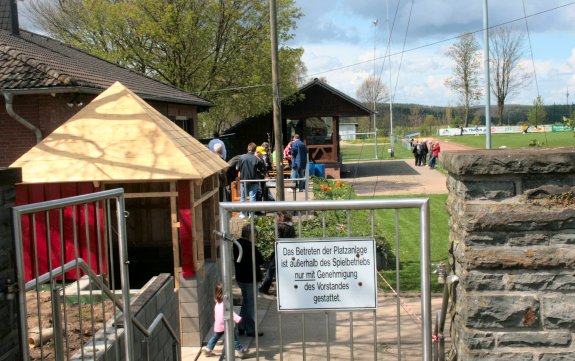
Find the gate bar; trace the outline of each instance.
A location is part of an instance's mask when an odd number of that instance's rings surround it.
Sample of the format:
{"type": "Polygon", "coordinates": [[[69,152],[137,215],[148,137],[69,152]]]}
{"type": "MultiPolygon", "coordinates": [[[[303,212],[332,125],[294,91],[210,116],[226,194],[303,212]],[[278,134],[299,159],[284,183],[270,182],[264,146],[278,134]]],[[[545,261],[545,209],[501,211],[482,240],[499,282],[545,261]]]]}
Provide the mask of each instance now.
{"type": "MultiPolygon", "coordinates": [[[[432,361],[432,324],[430,278],[430,249],[429,198],[400,198],[398,199],[342,200],[335,201],[331,200],[283,202],[220,202],[220,226],[223,233],[228,234],[229,226],[229,219],[232,212],[255,212],[259,211],[274,212],[283,210],[294,211],[350,210],[379,209],[420,208],[420,249],[421,295],[422,335],[422,361],[432,361]]],[[[222,253],[223,267],[222,274],[224,281],[224,301],[225,307],[230,307],[232,294],[231,281],[231,273],[227,268],[226,261],[232,260],[230,256],[223,258],[224,254],[229,251],[228,245],[223,241],[222,253]]],[[[233,350],[233,322],[230,311],[226,316],[225,325],[226,332],[225,337],[227,350],[233,350]]],[[[226,360],[232,360],[232,352],[226,352],[226,360]]]]}

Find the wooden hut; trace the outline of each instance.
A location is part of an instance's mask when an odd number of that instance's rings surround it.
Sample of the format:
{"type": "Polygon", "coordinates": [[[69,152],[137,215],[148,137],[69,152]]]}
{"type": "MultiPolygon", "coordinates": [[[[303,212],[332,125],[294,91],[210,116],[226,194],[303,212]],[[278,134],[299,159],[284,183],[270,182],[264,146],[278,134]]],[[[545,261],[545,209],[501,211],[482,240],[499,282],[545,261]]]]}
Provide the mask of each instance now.
{"type": "MultiPolygon", "coordinates": [[[[293,134],[299,134],[308,147],[311,162],[324,164],[327,177],[340,178],[341,160],[339,142],[339,123],[341,118],[348,117],[368,117],[374,112],[358,101],[318,79],[314,80],[299,88],[297,92],[283,99],[281,103],[283,146],[287,145],[293,134]]],[[[269,112],[261,115],[243,120],[226,130],[224,134],[231,135],[227,138],[228,148],[228,157],[245,152],[248,143],[253,141],[259,144],[268,140],[273,141],[273,113],[269,112]]]]}
{"type": "Polygon", "coordinates": [[[201,320],[204,308],[203,299],[212,297],[212,284],[217,277],[205,277],[209,270],[217,271],[217,267],[207,268],[207,261],[216,259],[216,242],[212,230],[219,228],[218,201],[219,173],[227,168],[227,163],[131,91],[119,83],[115,83],[14,163],[12,167],[21,167],[23,183],[17,186],[17,205],[120,187],[124,188],[126,200],[128,249],[132,287],[137,287],[159,272],[173,272],[178,287],[187,287],[186,292],[179,292],[182,306],[182,340],[185,345],[200,345],[203,334],[207,333],[212,320],[201,320]],[[203,296],[202,287],[209,291],[203,296]],[[210,284],[202,286],[207,278],[210,284]]]}

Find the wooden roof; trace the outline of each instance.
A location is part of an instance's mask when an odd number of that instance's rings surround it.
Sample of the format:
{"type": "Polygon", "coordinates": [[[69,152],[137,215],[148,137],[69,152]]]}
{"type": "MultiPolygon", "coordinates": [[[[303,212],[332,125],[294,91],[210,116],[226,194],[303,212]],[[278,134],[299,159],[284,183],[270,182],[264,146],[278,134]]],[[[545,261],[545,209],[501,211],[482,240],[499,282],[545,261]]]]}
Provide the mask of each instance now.
{"type": "Polygon", "coordinates": [[[202,144],[148,104],[138,96],[120,83],[116,82],[75,115],[10,166],[22,168],[22,178],[25,183],[45,183],[91,181],[126,181],[196,179],[202,179],[227,168],[228,164],[202,144]]]}

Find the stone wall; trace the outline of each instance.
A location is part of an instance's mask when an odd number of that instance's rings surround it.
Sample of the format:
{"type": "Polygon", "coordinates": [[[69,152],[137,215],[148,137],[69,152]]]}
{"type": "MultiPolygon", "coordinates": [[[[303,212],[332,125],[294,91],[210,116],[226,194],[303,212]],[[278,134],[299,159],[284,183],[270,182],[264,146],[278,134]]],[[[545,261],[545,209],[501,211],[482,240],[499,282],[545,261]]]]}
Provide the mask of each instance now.
{"type": "Polygon", "coordinates": [[[221,281],[221,273],[218,262],[206,262],[204,275],[198,273],[192,278],[185,278],[180,275],[180,303],[182,342],[182,346],[191,346],[196,347],[201,346],[204,339],[209,333],[214,321],[214,302],[213,297],[215,284],[221,281]]]}
{"type": "MultiPolygon", "coordinates": [[[[174,279],[170,274],[161,274],[151,279],[142,289],[141,292],[131,302],[131,313],[145,328],[149,328],[158,314],[162,312],[177,336],[180,332],[178,305],[178,292],[175,288],[174,279]]],[[[107,336],[102,329],[84,346],[84,353],[78,352],[71,356],[70,361],[84,361],[88,360],[107,361],[124,361],[126,358],[123,327],[123,318],[111,320],[107,323],[107,336]],[[120,331],[117,338],[115,338],[114,322],[118,323],[120,331]],[[96,354],[91,350],[96,349],[96,354]]],[[[181,348],[173,339],[167,328],[161,322],[152,333],[151,337],[148,338],[133,324],[134,350],[134,360],[162,361],[172,361],[181,360],[181,348]]]]}
{"type": "Polygon", "coordinates": [[[18,327],[19,313],[16,294],[9,295],[5,293],[6,289],[6,280],[10,279],[13,283],[16,279],[16,268],[14,250],[13,231],[11,219],[12,206],[15,200],[15,184],[21,182],[21,169],[11,168],[13,169],[0,168],[0,321],[0,359],[5,360],[21,360],[21,355],[19,345],[18,327]]]}
{"type": "Polygon", "coordinates": [[[560,149],[486,150],[445,153],[442,163],[448,173],[448,210],[450,214],[450,238],[453,254],[453,271],[460,278],[453,294],[454,306],[451,311],[452,321],[452,356],[459,360],[527,360],[532,361],[575,360],[575,196],[575,148],[560,149]]]}

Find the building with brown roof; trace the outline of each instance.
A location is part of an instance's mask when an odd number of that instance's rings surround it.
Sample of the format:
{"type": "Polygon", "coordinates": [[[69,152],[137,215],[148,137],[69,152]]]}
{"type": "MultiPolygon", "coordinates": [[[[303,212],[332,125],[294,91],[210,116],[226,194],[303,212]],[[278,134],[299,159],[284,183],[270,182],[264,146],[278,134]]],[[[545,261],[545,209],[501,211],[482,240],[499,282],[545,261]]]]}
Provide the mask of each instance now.
{"type": "Polygon", "coordinates": [[[196,134],[198,113],[206,110],[214,104],[207,100],[84,52],[48,37],[19,29],[16,5],[16,1],[0,1],[0,135],[0,167],[7,166],[44,138],[115,82],[119,81],[191,135],[196,134]]]}

